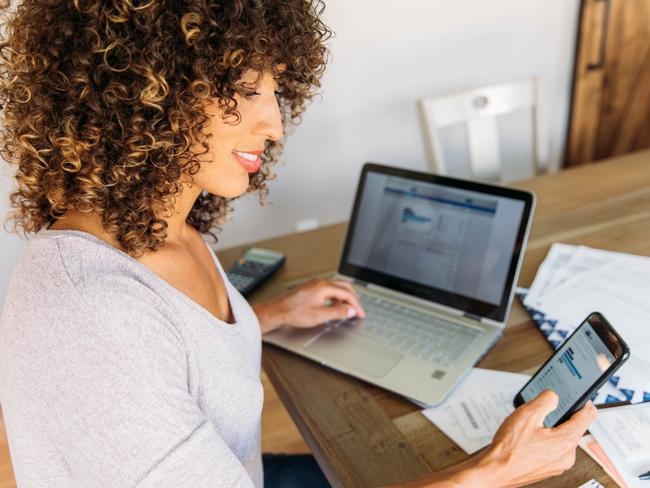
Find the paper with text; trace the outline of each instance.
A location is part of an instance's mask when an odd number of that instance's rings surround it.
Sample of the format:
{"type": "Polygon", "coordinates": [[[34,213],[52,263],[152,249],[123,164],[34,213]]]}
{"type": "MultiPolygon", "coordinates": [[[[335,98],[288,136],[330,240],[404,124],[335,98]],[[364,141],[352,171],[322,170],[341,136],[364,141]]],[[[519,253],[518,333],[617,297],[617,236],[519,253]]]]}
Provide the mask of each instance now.
{"type": "Polygon", "coordinates": [[[513,401],[515,395],[529,379],[528,375],[474,368],[459,387],[452,393],[448,400],[436,407],[424,409],[422,413],[426,417],[468,454],[476,452],[489,444],[504,419],[514,410],[513,401]]]}

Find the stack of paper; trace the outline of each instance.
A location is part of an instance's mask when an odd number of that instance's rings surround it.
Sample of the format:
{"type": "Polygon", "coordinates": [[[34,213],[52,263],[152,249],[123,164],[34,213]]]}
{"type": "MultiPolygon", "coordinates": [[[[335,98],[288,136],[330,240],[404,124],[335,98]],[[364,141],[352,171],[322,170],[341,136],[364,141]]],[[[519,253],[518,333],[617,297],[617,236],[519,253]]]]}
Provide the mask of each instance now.
{"type": "Polygon", "coordinates": [[[603,409],[598,412],[597,420],[591,425],[589,430],[594,438],[615,467],[627,486],[631,488],[646,488],[650,485],[649,481],[639,480],[638,476],[650,471],[650,403],[603,409]]]}
{"type": "Polygon", "coordinates": [[[627,400],[633,403],[650,401],[650,258],[594,249],[583,246],[573,246],[559,243],[553,245],[541,266],[530,289],[520,296],[535,322],[556,349],[591,312],[598,311],[605,316],[628,344],[631,350],[631,357],[605,387],[601,389],[595,399],[596,404],[627,400]]]}
{"type": "Polygon", "coordinates": [[[476,452],[491,443],[494,435],[505,418],[514,410],[513,401],[516,394],[530,378],[528,375],[474,368],[468,374],[463,381],[452,393],[449,398],[438,406],[425,409],[421,412],[426,417],[468,454],[476,452]]]}
{"type": "Polygon", "coordinates": [[[595,462],[599,464],[615,483],[621,488],[628,488],[627,484],[626,484],[618,471],[598,442],[593,437],[591,434],[586,434],[580,441],[579,445],[595,462]]]}

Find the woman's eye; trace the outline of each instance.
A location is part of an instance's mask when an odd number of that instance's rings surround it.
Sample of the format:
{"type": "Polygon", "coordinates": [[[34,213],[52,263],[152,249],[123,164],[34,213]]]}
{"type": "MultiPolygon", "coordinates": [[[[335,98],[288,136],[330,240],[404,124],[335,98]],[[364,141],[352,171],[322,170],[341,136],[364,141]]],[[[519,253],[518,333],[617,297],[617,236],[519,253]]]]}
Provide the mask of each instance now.
{"type": "Polygon", "coordinates": [[[245,99],[251,99],[255,97],[260,95],[260,93],[256,91],[246,91],[241,94],[245,99]]]}
{"type": "MultiPolygon", "coordinates": [[[[251,99],[257,96],[261,96],[261,93],[257,91],[250,91],[248,92],[243,92],[242,96],[247,99],[251,99]]],[[[282,94],[280,90],[276,90],[278,91],[274,91],[274,96],[279,99],[282,95],[282,94]]]]}

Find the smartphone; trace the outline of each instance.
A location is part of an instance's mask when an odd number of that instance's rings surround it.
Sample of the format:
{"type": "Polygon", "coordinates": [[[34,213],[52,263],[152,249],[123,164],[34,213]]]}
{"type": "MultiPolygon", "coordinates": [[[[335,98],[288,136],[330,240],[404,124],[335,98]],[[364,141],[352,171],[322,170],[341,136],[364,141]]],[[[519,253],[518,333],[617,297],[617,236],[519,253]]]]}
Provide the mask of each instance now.
{"type": "Polygon", "coordinates": [[[558,425],[569,419],[571,415],[582,407],[628,358],[630,353],[627,345],[602,314],[593,311],[534,375],[515,397],[513,404],[517,407],[533,399],[544,390],[551,389],[560,397],[558,407],[545,418],[544,425],[549,428],[558,425]]]}

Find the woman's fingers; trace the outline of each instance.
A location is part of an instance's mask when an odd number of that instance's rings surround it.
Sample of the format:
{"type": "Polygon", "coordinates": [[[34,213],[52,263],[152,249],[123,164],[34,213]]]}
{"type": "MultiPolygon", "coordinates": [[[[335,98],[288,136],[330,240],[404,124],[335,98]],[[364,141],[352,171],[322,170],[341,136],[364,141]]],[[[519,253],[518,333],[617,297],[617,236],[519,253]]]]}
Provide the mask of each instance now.
{"type": "Polygon", "coordinates": [[[304,328],[316,326],[328,321],[345,319],[357,316],[362,319],[366,316],[355,291],[349,283],[339,280],[332,280],[314,279],[289,291],[282,297],[276,300],[276,315],[282,315],[282,322],[287,325],[304,328]]]}
{"type": "Polygon", "coordinates": [[[544,428],[543,422],[547,415],[558,407],[558,396],[553,391],[547,390],[517,409],[503,424],[497,432],[491,447],[487,452],[505,467],[502,477],[506,484],[521,486],[564,472],[574,464],[576,447],[584,432],[595,417],[595,408],[590,402],[577,412],[566,422],[555,428],[544,428]]]}
{"type": "Polygon", "coordinates": [[[344,280],[338,279],[334,280],[332,280],[329,282],[335,285],[346,289],[353,293],[356,297],[357,295],[356,291],[350,282],[344,280]]]}
{"type": "Polygon", "coordinates": [[[530,414],[533,416],[535,424],[539,426],[543,426],[543,422],[547,415],[557,408],[559,400],[558,394],[551,390],[544,390],[535,398],[525,404],[532,413],[530,414]]]}
{"type": "Polygon", "coordinates": [[[351,318],[357,315],[355,308],[344,303],[339,303],[326,307],[321,307],[313,309],[309,312],[310,317],[310,322],[314,324],[319,324],[334,320],[343,320],[351,318]]]}
{"type": "Polygon", "coordinates": [[[573,422],[569,427],[545,428],[543,422],[546,416],[558,407],[558,396],[553,392],[547,390],[517,409],[503,424],[496,433],[493,443],[487,453],[496,460],[496,465],[500,465],[504,468],[500,476],[505,485],[522,486],[548,477],[557,475],[570,468],[575,459],[575,451],[583,428],[589,423],[588,413],[579,412],[569,422],[573,422]]]}
{"type": "Polygon", "coordinates": [[[560,431],[572,439],[579,441],[589,426],[596,418],[597,410],[591,401],[588,401],[580,410],[573,414],[571,418],[559,426],[554,429],[560,431]]]}
{"type": "Polygon", "coordinates": [[[327,300],[336,300],[340,302],[344,302],[349,305],[352,306],[355,311],[357,316],[361,318],[365,318],[365,313],[356,294],[353,289],[351,290],[346,287],[340,286],[331,282],[327,281],[319,283],[318,293],[320,302],[323,303],[327,300]]]}

